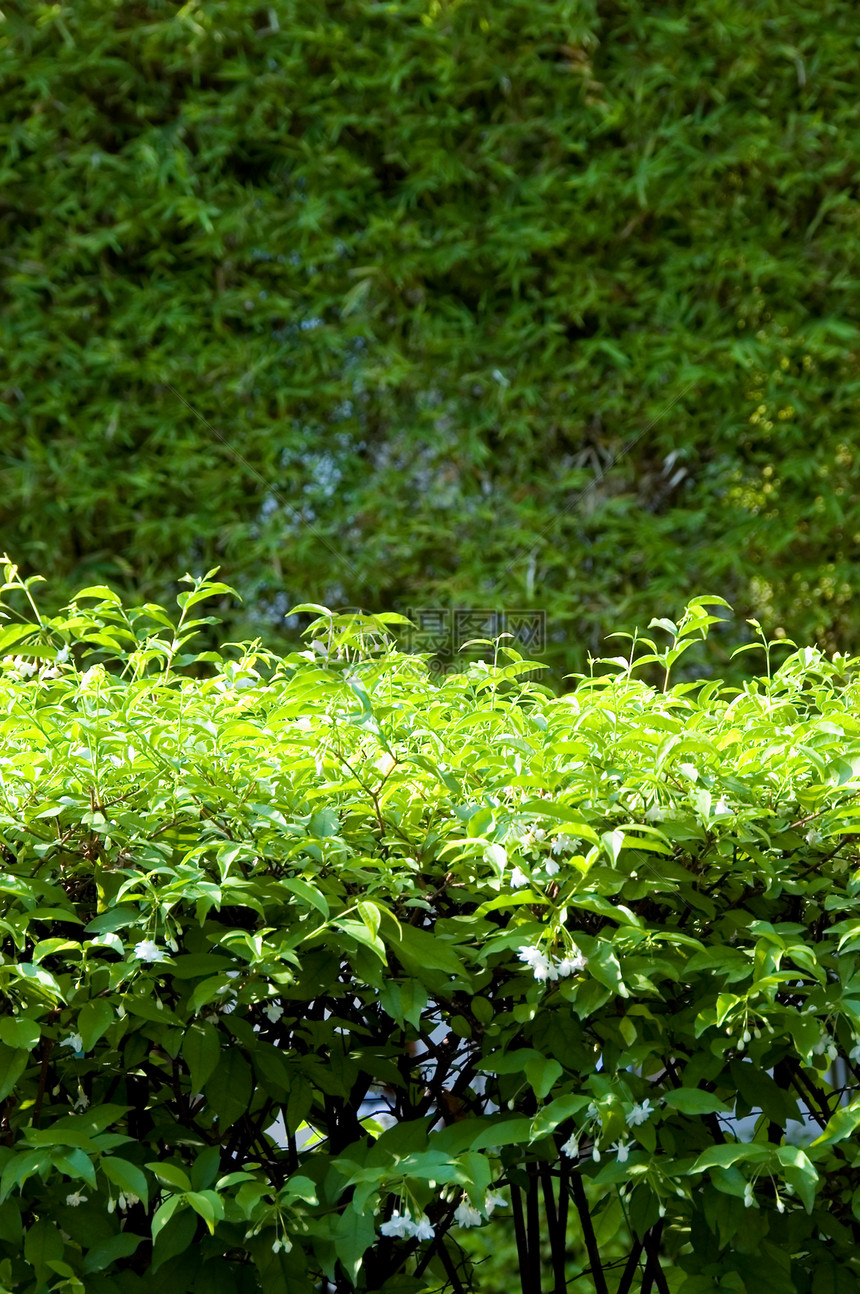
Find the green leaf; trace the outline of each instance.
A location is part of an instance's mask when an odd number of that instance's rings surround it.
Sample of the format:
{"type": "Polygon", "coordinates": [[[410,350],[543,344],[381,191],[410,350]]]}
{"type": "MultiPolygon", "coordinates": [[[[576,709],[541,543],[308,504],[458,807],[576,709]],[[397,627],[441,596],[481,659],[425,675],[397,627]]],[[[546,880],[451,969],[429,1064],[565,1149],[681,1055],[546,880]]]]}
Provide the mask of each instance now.
{"type": "Polygon", "coordinates": [[[223,1219],[224,1213],[223,1202],[216,1192],[210,1190],[190,1191],[184,1196],[191,1208],[204,1220],[210,1234],[214,1234],[216,1222],[223,1219]]]}
{"type": "Polygon", "coordinates": [[[613,992],[624,998],[629,997],[629,992],[622,979],[620,963],[611,945],[602,940],[596,940],[593,951],[587,957],[587,973],[613,992]]]}
{"type": "Polygon", "coordinates": [[[67,1153],[60,1155],[55,1153],[53,1157],[54,1166],[69,1177],[83,1179],[94,1191],[96,1187],[95,1171],[91,1159],[79,1148],[71,1148],[67,1153]]]}
{"type": "Polygon", "coordinates": [[[703,1115],[715,1113],[730,1113],[729,1107],[723,1102],[710,1093],[698,1089],[682,1087],[678,1089],[668,1090],[664,1093],[664,1104],[688,1115],[703,1115]]]}
{"type": "Polygon", "coordinates": [[[0,1019],[0,1041],[10,1048],[31,1051],[37,1046],[40,1036],[40,1027],[35,1021],[23,1016],[5,1016],[0,1019]]]}
{"type": "Polygon", "coordinates": [[[122,1158],[111,1156],[104,1156],[101,1161],[100,1166],[108,1180],[119,1187],[121,1191],[135,1195],[143,1202],[144,1207],[148,1208],[148,1183],[143,1171],[137,1166],[122,1158]]]}
{"type": "Polygon", "coordinates": [[[541,1100],[546,1097],[554,1085],[561,1077],[563,1073],[562,1067],[556,1060],[537,1055],[528,1060],[524,1067],[525,1074],[536,1096],[541,1100]]]}
{"type": "Polygon", "coordinates": [[[34,1269],[38,1277],[43,1280],[50,1269],[50,1263],[63,1259],[64,1245],[58,1226],[46,1219],[37,1219],[26,1232],[24,1239],[24,1256],[34,1269]]]}
{"type": "Polygon", "coordinates": [[[703,1152],[688,1171],[692,1173],[699,1173],[712,1166],[728,1167],[738,1162],[747,1161],[762,1163],[771,1158],[774,1152],[772,1147],[753,1142],[748,1143],[729,1143],[713,1146],[703,1152]]]}
{"type": "Polygon", "coordinates": [[[17,1046],[12,1047],[2,1043],[0,1047],[0,1102],[8,1097],[30,1062],[30,1052],[17,1046]]]}
{"type": "Polygon", "coordinates": [[[786,1181],[791,1184],[802,1201],[807,1212],[811,1213],[814,1205],[818,1178],[818,1172],[804,1151],[796,1146],[785,1145],[777,1148],[777,1159],[783,1164],[786,1181]]]}
{"type": "Polygon", "coordinates": [[[87,1052],[91,1050],[95,1044],[115,1021],[116,1017],[114,1010],[107,1001],[99,999],[90,1001],[84,1004],[78,1014],[77,1031],[81,1034],[83,1051],[87,1052]]]}
{"type": "Polygon", "coordinates": [[[107,1269],[120,1259],[131,1257],[142,1242],[143,1237],[127,1232],[122,1232],[96,1244],[87,1250],[84,1258],[82,1270],[87,1275],[107,1269]]]}
{"type": "Polygon", "coordinates": [[[355,1282],[361,1269],[362,1261],[365,1252],[376,1240],[375,1222],[372,1213],[358,1213],[352,1205],[348,1204],[338,1217],[334,1227],[334,1241],[338,1258],[351,1281],[355,1282]]]}
{"type": "Polygon", "coordinates": [[[421,970],[428,969],[459,977],[464,975],[464,967],[449,943],[445,942],[438,936],[405,923],[402,927],[402,934],[386,934],[386,939],[409,974],[421,979],[421,970]]]}
{"type": "Polygon", "coordinates": [[[147,1162],[146,1166],[156,1177],[161,1183],[173,1187],[177,1192],[191,1192],[191,1182],[185,1171],[175,1164],[153,1161],[147,1162]]]}
{"type": "Polygon", "coordinates": [[[282,877],[278,883],[292,893],[320,912],[324,920],[328,920],[330,913],[329,905],[325,897],[316,887],[297,877],[282,877]]]}
{"type": "Polygon", "coordinates": [[[218,1065],[221,1053],[218,1030],[209,1022],[197,1021],[190,1025],[182,1041],[181,1048],[182,1058],[190,1069],[191,1086],[194,1093],[200,1093],[218,1065]]]}
{"type": "Polygon", "coordinates": [[[221,1128],[226,1128],[234,1124],[249,1107],[253,1091],[252,1069],[236,1046],[221,1054],[220,1063],[204,1086],[204,1094],[218,1117],[221,1128]]]}

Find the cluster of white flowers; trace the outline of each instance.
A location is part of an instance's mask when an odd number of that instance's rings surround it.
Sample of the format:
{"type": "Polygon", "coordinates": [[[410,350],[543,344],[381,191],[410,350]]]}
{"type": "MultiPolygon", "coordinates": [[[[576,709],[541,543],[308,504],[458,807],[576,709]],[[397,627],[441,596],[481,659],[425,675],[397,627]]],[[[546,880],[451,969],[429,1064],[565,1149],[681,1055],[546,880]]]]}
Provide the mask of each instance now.
{"type": "Polygon", "coordinates": [[[121,1211],[125,1211],[131,1208],[139,1202],[139,1197],[131,1192],[120,1192],[116,1201],[111,1197],[108,1202],[107,1209],[108,1213],[112,1214],[118,1204],[121,1211]]]}
{"type": "Polygon", "coordinates": [[[488,1193],[485,1197],[483,1208],[480,1210],[471,1205],[465,1192],[464,1192],[454,1215],[454,1220],[458,1225],[466,1228],[480,1225],[485,1218],[489,1219],[496,1207],[506,1207],[506,1202],[500,1194],[488,1193]]]}
{"type": "MultiPolygon", "coordinates": [[[[598,1141],[601,1134],[602,1122],[600,1111],[595,1103],[591,1102],[586,1111],[586,1122],[582,1129],[576,1130],[561,1147],[562,1153],[572,1158],[578,1158],[580,1153],[580,1141],[590,1133],[593,1140],[592,1157],[595,1162],[600,1162],[601,1156],[598,1141]]],[[[653,1111],[650,1100],[646,1100],[640,1104],[635,1104],[626,1117],[628,1127],[637,1126],[647,1121],[653,1111]]],[[[622,1164],[626,1163],[634,1143],[626,1137],[620,1137],[609,1148],[617,1153],[618,1162],[622,1164]]]]}
{"type": "Polygon", "coordinates": [[[586,1109],[586,1122],[582,1129],[575,1131],[561,1147],[561,1152],[572,1158],[578,1158],[580,1153],[580,1140],[588,1134],[593,1125],[597,1125],[597,1131],[593,1133],[593,1141],[592,1156],[596,1163],[600,1160],[600,1153],[597,1142],[602,1124],[600,1112],[596,1103],[592,1101],[586,1109]]]}
{"type": "Polygon", "coordinates": [[[165,959],[167,955],[153,940],[144,940],[137,943],[134,948],[133,956],[142,961],[155,962],[161,961],[165,959]]]}
{"type": "Polygon", "coordinates": [[[20,656],[16,656],[10,659],[9,657],[4,658],[4,663],[8,662],[20,678],[26,678],[31,676],[37,672],[39,667],[37,662],[30,661],[20,656]]]}
{"type": "Polygon", "coordinates": [[[276,1254],[282,1251],[286,1253],[290,1252],[292,1248],[291,1242],[285,1238],[277,1238],[272,1245],[272,1251],[276,1254]]]}
{"type": "Polygon", "coordinates": [[[552,958],[539,948],[523,945],[518,950],[518,958],[530,966],[536,979],[542,981],[550,980],[555,981],[561,978],[566,978],[586,967],[586,959],[574,945],[570,954],[560,959],[552,958]]]}
{"type": "Polygon", "coordinates": [[[813,1048],[813,1054],[818,1055],[826,1054],[831,1061],[835,1061],[839,1055],[838,1048],[833,1040],[828,1033],[824,1032],[819,1039],[813,1048]]]}
{"type": "MultiPolygon", "coordinates": [[[[531,879],[519,866],[515,866],[511,873],[509,883],[512,888],[522,888],[531,883],[531,879]]],[[[560,865],[556,862],[550,859],[543,866],[543,870],[547,876],[551,877],[557,874],[560,869],[560,865]]]]}
{"type": "Polygon", "coordinates": [[[382,1224],[380,1231],[383,1236],[399,1238],[415,1238],[421,1240],[429,1240],[435,1238],[435,1231],[426,1214],[421,1214],[414,1221],[408,1208],[401,1215],[398,1211],[394,1211],[390,1220],[382,1224]]]}

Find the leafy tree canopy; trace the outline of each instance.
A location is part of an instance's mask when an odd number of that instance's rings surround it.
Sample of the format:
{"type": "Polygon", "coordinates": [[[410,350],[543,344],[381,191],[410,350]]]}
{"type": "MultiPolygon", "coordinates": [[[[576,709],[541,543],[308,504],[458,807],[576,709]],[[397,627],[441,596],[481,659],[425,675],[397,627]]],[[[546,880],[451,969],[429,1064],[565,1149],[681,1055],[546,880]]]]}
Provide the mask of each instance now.
{"type": "Polygon", "coordinates": [[[439,682],[387,640],[388,621],[318,615],[309,649],[278,658],[255,644],[202,654],[192,650],[200,602],[230,591],[210,579],[189,582],[177,622],[155,604],[126,608],[107,587],[87,588],[60,616],[46,617],[8,564],[3,599],[33,599],[2,628],[0,784],[2,1003],[0,1018],[0,1283],[23,1294],[219,1291],[413,1290],[482,1287],[458,1238],[513,1220],[525,1294],[560,1290],[586,1267],[595,1294],[670,1288],[678,1294],[805,1294],[857,1288],[860,1025],[860,873],[857,866],[859,661],[800,648],[778,665],[765,641],[766,673],[741,687],[671,682],[682,646],[708,630],[716,597],[693,600],[666,647],[645,645],[555,698],[512,647],[439,682]],[[638,680],[638,655],[657,655],[671,674],[661,689],[638,680]],[[582,1261],[570,1271],[566,1234],[578,1236],[582,1261]]]}

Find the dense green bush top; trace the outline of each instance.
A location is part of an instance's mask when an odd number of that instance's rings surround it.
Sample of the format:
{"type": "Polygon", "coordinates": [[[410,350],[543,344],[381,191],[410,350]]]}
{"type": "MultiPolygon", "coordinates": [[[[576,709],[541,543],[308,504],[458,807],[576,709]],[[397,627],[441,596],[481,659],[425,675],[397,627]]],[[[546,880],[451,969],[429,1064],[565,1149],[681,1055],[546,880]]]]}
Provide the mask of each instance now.
{"type": "Polygon", "coordinates": [[[3,284],[0,519],[6,546],[27,569],[53,572],[67,597],[85,582],[119,581],[137,597],[163,599],[177,570],[220,566],[246,598],[233,635],[278,637],[285,608],[298,599],[377,607],[524,605],[546,608],[553,637],[547,659],[577,669],[608,628],[645,622],[667,592],[714,588],[771,629],[850,650],[858,636],[850,590],[858,552],[857,503],[858,122],[855,12],[836,0],[613,2],[284,0],[254,7],[241,0],[54,5],[11,1],[0,24],[3,284]]]}
{"type": "MultiPolygon", "coordinates": [[[[224,587],[198,582],[186,593],[179,628],[156,606],[126,611],[107,590],[92,589],[55,620],[8,621],[0,638],[1,985],[0,1285],[17,1293],[137,1294],[157,1282],[170,1291],[310,1291],[323,1288],[411,1291],[478,1282],[457,1239],[472,1225],[514,1227],[526,1294],[557,1290],[588,1266],[584,1290],[650,1289],[817,1294],[856,1288],[860,1024],[860,880],[856,844],[860,788],[859,661],[802,649],[738,690],[716,682],[651,688],[637,679],[637,654],[554,698],[510,647],[437,683],[421,661],[386,646],[383,622],[350,623],[322,614],[309,649],[279,659],[253,646],[193,658],[194,607],[224,587]]],[[[666,669],[711,620],[701,599],[674,629],[666,669]]]]}

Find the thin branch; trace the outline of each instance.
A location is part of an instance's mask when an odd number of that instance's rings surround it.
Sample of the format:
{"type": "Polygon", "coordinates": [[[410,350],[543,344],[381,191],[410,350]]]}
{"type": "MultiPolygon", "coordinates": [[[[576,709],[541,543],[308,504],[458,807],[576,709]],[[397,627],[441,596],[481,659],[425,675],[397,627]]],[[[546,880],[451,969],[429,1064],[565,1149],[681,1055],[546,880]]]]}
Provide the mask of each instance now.
{"type": "Polygon", "coordinates": [[[609,1294],[608,1288],[591,1219],[589,1207],[581,1175],[573,1172],[570,1181],[572,1194],[578,1211],[595,1286],[596,1294],[609,1294]]]}
{"type": "Polygon", "coordinates": [[[520,1188],[511,1182],[511,1197],[514,1220],[515,1233],[523,1294],[534,1294],[527,1237],[524,1218],[520,1188]]]}
{"type": "Polygon", "coordinates": [[[438,1252],[449,1278],[454,1294],[465,1294],[464,1287],[461,1282],[456,1268],[444,1242],[444,1240],[438,1247],[438,1252]]]}
{"type": "Polygon", "coordinates": [[[636,1239],[625,1266],[618,1288],[617,1294],[629,1294],[634,1277],[638,1269],[644,1242],[640,1239],[636,1239]]]}
{"type": "MultiPolygon", "coordinates": [[[[663,1225],[662,1221],[655,1226],[649,1229],[644,1238],[644,1246],[649,1259],[648,1271],[652,1279],[656,1284],[660,1294],[670,1294],[668,1283],[660,1262],[659,1251],[659,1243],[662,1232],[663,1225]]],[[[643,1292],[645,1289],[645,1285],[643,1280],[643,1292]]]]}
{"type": "MultiPolygon", "coordinates": [[[[566,1287],[565,1272],[565,1229],[562,1229],[560,1216],[556,1209],[552,1178],[547,1161],[541,1161],[540,1170],[551,1248],[554,1282],[553,1294],[565,1294],[566,1287]]],[[[560,1195],[559,1206],[560,1211],[563,1196],[560,1195]]]]}
{"type": "Polygon", "coordinates": [[[527,1217],[528,1249],[531,1260],[531,1277],[534,1294],[542,1294],[542,1280],[540,1250],[540,1228],[538,1166],[532,1162],[528,1167],[529,1183],[527,1197],[527,1217]]]}

